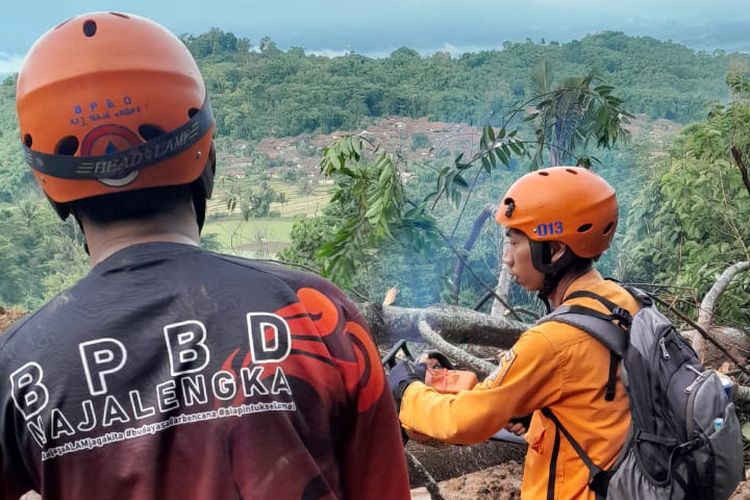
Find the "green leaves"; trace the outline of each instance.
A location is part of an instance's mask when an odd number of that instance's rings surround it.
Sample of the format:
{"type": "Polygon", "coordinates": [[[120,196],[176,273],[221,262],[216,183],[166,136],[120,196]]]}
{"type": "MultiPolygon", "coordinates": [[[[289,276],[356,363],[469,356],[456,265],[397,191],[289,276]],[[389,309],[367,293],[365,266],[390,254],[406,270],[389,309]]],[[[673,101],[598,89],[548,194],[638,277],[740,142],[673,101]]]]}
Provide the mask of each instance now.
{"type": "Polygon", "coordinates": [[[602,79],[590,73],[581,77],[568,78],[560,87],[553,88],[551,70],[546,61],[542,61],[530,78],[535,93],[533,98],[516,110],[528,113],[525,120],[532,123],[536,145],[532,157],[534,169],[545,166],[569,164],[573,159],[577,165],[590,164],[590,160],[583,160],[575,156],[577,151],[585,149],[593,139],[597,148],[607,149],[628,137],[629,133],[624,127],[633,116],[623,108],[623,99],[613,95],[614,87],[603,83],[602,79]],[[527,106],[534,103],[534,111],[526,111],[527,106]]]}
{"type": "Polygon", "coordinates": [[[623,100],[613,95],[614,87],[606,84],[592,73],[578,78],[568,78],[562,87],[554,88],[550,65],[543,60],[531,75],[530,82],[535,94],[531,99],[515,105],[504,125],[496,128],[489,125],[483,126],[478,153],[465,162],[463,152],[456,157],[453,168],[445,167],[440,170],[435,190],[427,196],[426,201],[431,201],[433,209],[444,195],[455,206],[460,205],[463,192],[471,189],[464,176],[477,162],[486,174],[491,175],[499,164],[509,168],[514,160],[530,158],[532,169],[553,165],[574,164],[590,168],[596,158],[584,153],[589,142],[594,141],[597,148],[609,148],[628,137],[629,133],[624,127],[633,116],[623,109],[623,100]],[[521,140],[516,129],[508,130],[508,124],[517,115],[526,115],[523,120],[532,126],[533,140],[521,140]]]}
{"type": "MultiPolygon", "coordinates": [[[[371,259],[385,241],[397,241],[406,245],[413,243],[418,246],[424,243],[424,233],[430,233],[435,221],[422,209],[407,205],[400,173],[392,156],[382,152],[359,136],[346,136],[336,140],[324,149],[320,165],[322,174],[336,179],[336,186],[331,201],[333,208],[327,212],[338,214],[337,220],[330,222],[336,226],[335,233],[320,245],[316,253],[316,258],[321,265],[323,273],[342,286],[349,286],[357,274],[357,270],[371,259]]],[[[466,183],[458,174],[450,178],[449,183],[466,183]]]]}
{"type": "Polygon", "coordinates": [[[526,154],[525,143],[517,138],[517,130],[506,131],[505,127],[494,128],[489,125],[484,125],[480,139],[480,151],[471,157],[468,161],[464,161],[464,154],[460,153],[455,158],[453,167],[447,166],[440,169],[435,189],[425,197],[424,202],[430,202],[433,209],[439,200],[445,196],[455,207],[461,203],[463,192],[471,188],[465,176],[478,162],[485,174],[491,174],[497,169],[498,163],[508,168],[510,167],[513,156],[522,157],[526,154]]]}
{"type": "Polygon", "coordinates": [[[320,163],[321,171],[324,175],[330,177],[336,174],[343,174],[352,177],[357,177],[357,173],[347,168],[347,161],[360,162],[363,140],[360,136],[344,136],[323,149],[323,156],[320,163]]]}

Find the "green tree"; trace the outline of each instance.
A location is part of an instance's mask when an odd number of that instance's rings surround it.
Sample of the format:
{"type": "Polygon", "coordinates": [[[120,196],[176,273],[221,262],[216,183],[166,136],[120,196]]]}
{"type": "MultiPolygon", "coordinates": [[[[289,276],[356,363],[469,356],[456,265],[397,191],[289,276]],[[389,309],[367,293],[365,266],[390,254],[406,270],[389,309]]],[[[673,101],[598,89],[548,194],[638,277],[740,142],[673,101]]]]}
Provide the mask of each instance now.
{"type": "Polygon", "coordinates": [[[20,305],[27,309],[36,308],[57,293],[71,285],[88,271],[88,263],[83,248],[83,238],[76,224],[70,218],[66,223],[62,223],[46,202],[37,198],[27,198],[14,205],[0,204],[0,303],[8,305],[20,305]]]}
{"type": "MultiPolygon", "coordinates": [[[[747,153],[750,148],[750,105],[741,98],[725,106],[716,106],[705,120],[686,128],[669,155],[654,167],[648,180],[642,187],[641,195],[634,201],[629,214],[630,224],[625,244],[627,249],[626,278],[636,281],[659,282],[676,286],[674,294],[695,306],[724,269],[736,262],[750,260],[750,193],[743,183],[741,172],[733,162],[730,151],[734,148],[747,153]]],[[[747,324],[750,320],[747,304],[750,277],[746,275],[737,278],[722,299],[717,314],[731,321],[747,324]]]]}

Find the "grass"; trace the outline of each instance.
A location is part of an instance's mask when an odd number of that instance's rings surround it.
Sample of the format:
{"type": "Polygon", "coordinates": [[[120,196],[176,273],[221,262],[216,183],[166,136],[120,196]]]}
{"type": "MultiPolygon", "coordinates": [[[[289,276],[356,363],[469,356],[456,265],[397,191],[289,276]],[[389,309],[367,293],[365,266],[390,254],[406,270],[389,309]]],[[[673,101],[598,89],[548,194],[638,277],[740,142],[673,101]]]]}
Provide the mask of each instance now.
{"type": "Polygon", "coordinates": [[[213,237],[218,242],[221,252],[251,257],[266,258],[274,257],[279,251],[289,245],[291,241],[290,235],[293,223],[299,217],[318,215],[330,198],[331,186],[319,185],[308,195],[300,195],[297,187],[278,181],[272,181],[271,186],[275,191],[285,193],[288,201],[284,204],[275,203],[271,204],[271,211],[279,213],[279,217],[265,218],[254,218],[244,221],[236,209],[233,213],[228,212],[225,198],[220,188],[208,205],[208,216],[203,232],[204,236],[213,237]]]}
{"type": "Polygon", "coordinates": [[[227,218],[207,220],[203,232],[204,236],[215,235],[222,252],[240,255],[266,258],[271,257],[290,243],[290,233],[295,218],[267,218],[243,220],[238,214],[227,218]]]}

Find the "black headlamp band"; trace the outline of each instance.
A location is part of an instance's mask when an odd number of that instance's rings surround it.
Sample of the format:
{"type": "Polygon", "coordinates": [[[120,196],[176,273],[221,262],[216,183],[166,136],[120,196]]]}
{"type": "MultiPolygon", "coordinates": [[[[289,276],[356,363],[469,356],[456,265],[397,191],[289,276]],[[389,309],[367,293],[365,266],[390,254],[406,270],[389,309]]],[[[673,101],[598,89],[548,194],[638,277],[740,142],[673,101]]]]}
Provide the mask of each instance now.
{"type": "Polygon", "coordinates": [[[202,107],[187,123],[168,133],[163,134],[137,146],[113,154],[89,157],[79,157],[41,153],[23,145],[27,163],[36,171],[54,177],[73,180],[112,179],[122,178],[135,171],[141,170],[156,163],[162,162],[187,150],[211,128],[214,122],[212,108],[207,97],[202,107]]]}

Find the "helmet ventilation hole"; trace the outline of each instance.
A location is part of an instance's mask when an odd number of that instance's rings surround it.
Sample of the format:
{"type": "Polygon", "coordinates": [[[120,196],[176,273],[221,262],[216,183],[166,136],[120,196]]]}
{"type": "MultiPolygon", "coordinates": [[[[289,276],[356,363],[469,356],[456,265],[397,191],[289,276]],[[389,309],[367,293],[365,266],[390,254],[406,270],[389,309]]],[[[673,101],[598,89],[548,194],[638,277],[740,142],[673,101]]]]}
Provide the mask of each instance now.
{"type": "Polygon", "coordinates": [[[543,176],[549,176],[549,174],[550,173],[541,171],[537,173],[540,175],[543,176]]]}
{"type": "Polygon", "coordinates": [[[157,137],[165,133],[163,129],[157,126],[150,124],[143,124],[138,127],[138,133],[144,140],[148,141],[157,137]]]}
{"type": "Polygon", "coordinates": [[[30,148],[32,145],[33,140],[31,135],[27,133],[27,134],[24,135],[23,139],[25,146],[30,148]]]}
{"type": "Polygon", "coordinates": [[[71,135],[65,137],[60,140],[55,148],[56,154],[60,155],[73,156],[77,151],[79,146],[79,142],[77,137],[71,135]]]}
{"type": "Polygon", "coordinates": [[[507,217],[511,217],[515,208],[515,202],[512,198],[508,197],[503,202],[506,206],[505,216],[507,217]]]}
{"type": "Polygon", "coordinates": [[[190,108],[188,111],[188,117],[192,119],[200,110],[196,108],[190,108]]]}
{"type": "Polygon", "coordinates": [[[584,233],[588,231],[592,228],[592,224],[590,223],[586,223],[577,228],[577,232],[582,233],[584,233]]]}
{"type": "Polygon", "coordinates": [[[566,172],[576,175],[578,175],[578,172],[572,169],[565,168],[566,172]]]}
{"type": "Polygon", "coordinates": [[[88,20],[84,23],[83,28],[83,32],[86,37],[93,37],[96,33],[97,29],[97,25],[95,21],[91,20],[88,20]]]}
{"type": "Polygon", "coordinates": [[[610,222],[605,228],[603,232],[604,235],[608,235],[611,231],[614,226],[614,222],[610,222]]]}
{"type": "Polygon", "coordinates": [[[130,17],[124,14],[116,12],[109,12],[109,14],[126,19],[130,19],[130,17]]]}

